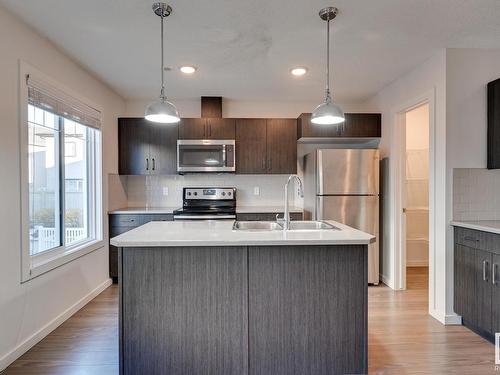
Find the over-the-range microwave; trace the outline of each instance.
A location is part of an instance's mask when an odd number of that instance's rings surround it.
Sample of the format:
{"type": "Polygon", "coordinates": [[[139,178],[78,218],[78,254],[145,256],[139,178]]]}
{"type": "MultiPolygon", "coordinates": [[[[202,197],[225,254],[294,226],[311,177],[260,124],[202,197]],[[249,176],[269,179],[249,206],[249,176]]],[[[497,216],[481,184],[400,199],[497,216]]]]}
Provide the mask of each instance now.
{"type": "Polygon", "coordinates": [[[185,173],[208,172],[235,172],[235,140],[177,140],[177,172],[181,174],[185,173]]]}

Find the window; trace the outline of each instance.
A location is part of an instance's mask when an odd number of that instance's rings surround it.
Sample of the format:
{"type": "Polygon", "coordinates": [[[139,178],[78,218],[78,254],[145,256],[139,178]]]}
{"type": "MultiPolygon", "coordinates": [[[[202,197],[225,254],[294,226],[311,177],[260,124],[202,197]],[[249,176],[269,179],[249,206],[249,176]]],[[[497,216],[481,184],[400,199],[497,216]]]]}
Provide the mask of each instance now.
{"type": "Polygon", "coordinates": [[[31,74],[26,74],[26,99],[24,106],[26,115],[21,118],[21,140],[24,144],[23,150],[27,150],[27,160],[23,160],[24,165],[23,172],[23,222],[24,233],[23,244],[23,281],[27,280],[97,248],[102,246],[101,167],[100,128],[100,113],[86,106],[64,92],[45,82],[33,78],[31,74]]]}

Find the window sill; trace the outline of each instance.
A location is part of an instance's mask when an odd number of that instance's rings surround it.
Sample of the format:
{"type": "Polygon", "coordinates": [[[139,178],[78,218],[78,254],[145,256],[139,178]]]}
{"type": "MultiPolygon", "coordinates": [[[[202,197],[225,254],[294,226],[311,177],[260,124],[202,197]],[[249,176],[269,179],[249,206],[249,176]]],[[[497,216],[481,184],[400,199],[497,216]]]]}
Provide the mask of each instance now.
{"type": "Polygon", "coordinates": [[[65,264],[92,252],[104,247],[104,240],[93,240],[67,250],[47,260],[37,262],[34,260],[27,275],[23,275],[22,283],[28,281],[50,271],[65,264]]]}

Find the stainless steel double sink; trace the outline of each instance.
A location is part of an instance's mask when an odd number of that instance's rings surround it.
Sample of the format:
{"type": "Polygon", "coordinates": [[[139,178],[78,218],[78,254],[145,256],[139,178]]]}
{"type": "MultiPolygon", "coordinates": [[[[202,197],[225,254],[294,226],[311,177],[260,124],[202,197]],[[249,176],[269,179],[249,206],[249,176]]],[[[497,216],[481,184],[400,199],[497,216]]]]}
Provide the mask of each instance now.
{"type": "MultiPolygon", "coordinates": [[[[273,221],[235,221],[233,225],[233,230],[246,231],[282,231],[283,227],[280,223],[273,221]]],[[[289,231],[304,231],[327,230],[340,230],[340,229],[328,223],[321,221],[290,221],[289,231]]]]}

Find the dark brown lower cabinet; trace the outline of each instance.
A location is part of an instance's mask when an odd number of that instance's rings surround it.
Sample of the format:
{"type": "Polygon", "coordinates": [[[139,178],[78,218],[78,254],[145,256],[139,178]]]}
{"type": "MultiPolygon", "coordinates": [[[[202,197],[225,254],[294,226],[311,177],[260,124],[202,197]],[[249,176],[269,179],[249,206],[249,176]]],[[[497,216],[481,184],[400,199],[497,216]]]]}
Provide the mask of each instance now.
{"type": "Polygon", "coordinates": [[[336,246],[333,250],[330,246],[300,247],[249,247],[249,359],[250,375],[311,375],[356,374],[367,373],[367,326],[366,321],[367,307],[367,274],[366,251],[363,246],[336,246]]]}
{"type": "Polygon", "coordinates": [[[180,247],[119,248],[120,284],[120,375],[147,375],[314,375],[367,374],[367,245],[339,245],[332,246],[180,247]]]}
{"type": "Polygon", "coordinates": [[[247,282],[247,252],[245,247],[232,248],[228,247],[176,247],[172,248],[124,248],[122,255],[123,279],[121,283],[122,334],[121,347],[121,373],[129,375],[160,375],[164,374],[179,375],[244,375],[248,373],[247,282]]]}
{"type": "Polygon", "coordinates": [[[500,273],[500,255],[494,254],[493,253],[492,277],[492,327],[494,332],[500,332],[500,273]]]}
{"type": "MultiPolygon", "coordinates": [[[[173,214],[138,214],[130,213],[128,214],[108,214],[109,222],[109,238],[112,238],[151,221],[173,221],[173,214]]],[[[118,281],[118,248],[110,244],[109,245],[109,276],[116,284],[118,281]]]]}
{"type": "Polygon", "coordinates": [[[462,316],[463,324],[490,341],[494,341],[494,332],[500,332],[500,288],[498,284],[498,272],[500,265],[500,235],[456,227],[455,232],[454,269],[454,308],[456,313],[462,316]]]}

